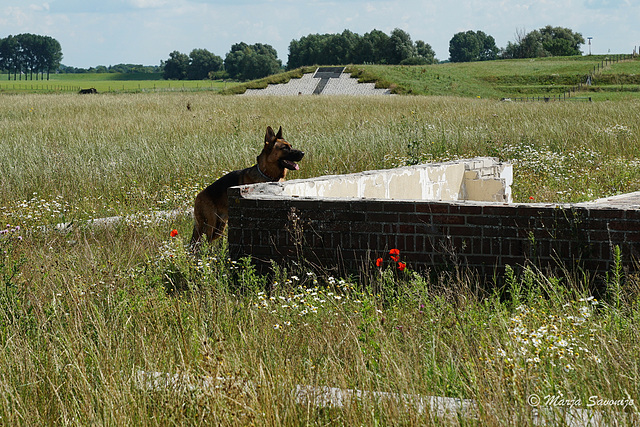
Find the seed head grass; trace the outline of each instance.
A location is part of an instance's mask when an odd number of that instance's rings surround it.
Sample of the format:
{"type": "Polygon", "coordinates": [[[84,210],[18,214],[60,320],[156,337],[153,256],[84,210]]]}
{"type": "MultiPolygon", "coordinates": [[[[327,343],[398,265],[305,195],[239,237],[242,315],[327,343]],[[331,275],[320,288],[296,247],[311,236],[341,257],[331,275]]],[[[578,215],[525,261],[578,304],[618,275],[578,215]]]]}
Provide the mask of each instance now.
{"type": "MultiPolygon", "coordinates": [[[[622,426],[638,423],[640,281],[634,271],[615,273],[616,297],[592,295],[589,277],[569,280],[531,269],[510,276],[509,288],[481,294],[472,275],[417,272],[397,254],[377,253],[369,262],[367,280],[333,276],[333,267],[307,269],[304,263],[275,267],[267,274],[258,272],[250,259],[230,260],[224,239],[193,256],[188,246],[193,221],[186,212],[198,191],[226,172],[254,164],[267,126],[283,126],[285,139],[307,153],[291,179],[485,155],[515,162],[515,200],[554,202],[586,200],[639,189],[637,102],[578,104],[512,104],[476,99],[397,97],[374,99],[330,97],[245,99],[198,93],[95,96],[53,95],[6,96],[0,99],[0,231],[0,417],[6,425],[95,424],[127,425],[208,424],[222,425],[377,424],[440,425],[450,423],[489,425],[532,424],[536,408],[526,401],[530,395],[566,397],[622,426]],[[356,399],[334,408],[295,398],[297,385],[400,394],[471,399],[477,404],[474,415],[446,418],[398,400],[356,399]],[[84,220],[119,215],[126,220],[101,227],[90,227],[84,220]],[[632,399],[636,403],[625,407],[603,404],[587,406],[592,395],[602,400],[632,399]],[[74,224],[62,233],[49,227],[62,222],[74,224]]],[[[560,421],[562,406],[551,410],[560,421]]]]}

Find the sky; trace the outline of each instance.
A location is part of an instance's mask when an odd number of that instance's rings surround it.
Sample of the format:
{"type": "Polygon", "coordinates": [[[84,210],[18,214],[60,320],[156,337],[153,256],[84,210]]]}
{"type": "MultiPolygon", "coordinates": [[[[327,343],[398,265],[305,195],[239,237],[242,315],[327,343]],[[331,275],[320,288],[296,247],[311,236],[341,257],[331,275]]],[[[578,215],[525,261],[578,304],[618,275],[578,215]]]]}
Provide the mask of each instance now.
{"type": "MultiPolygon", "coordinates": [[[[50,36],[61,42],[64,65],[84,68],[123,63],[150,65],[158,65],[176,50],[187,54],[197,48],[206,49],[224,58],[233,44],[241,42],[270,44],[277,50],[279,58],[286,64],[289,42],[310,34],[339,33],[346,29],[362,35],[376,28],[388,34],[396,27],[408,32],[414,41],[422,40],[431,45],[440,61],[447,59],[449,42],[455,33],[470,30],[480,30],[494,37],[499,48],[515,40],[517,32],[528,32],[548,25],[566,27],[587,37],[593,37],[591,48],[592,54],[613,53],[632,53],[635,47],[640,45],[640,0],[413,0],[403,1],[353,0],[50,0],[0,0],[0,38],[23,33],[30,33],[50,36]]],[[[583,45],[583,53],[589,53],[589,45],[583,45]]]]}

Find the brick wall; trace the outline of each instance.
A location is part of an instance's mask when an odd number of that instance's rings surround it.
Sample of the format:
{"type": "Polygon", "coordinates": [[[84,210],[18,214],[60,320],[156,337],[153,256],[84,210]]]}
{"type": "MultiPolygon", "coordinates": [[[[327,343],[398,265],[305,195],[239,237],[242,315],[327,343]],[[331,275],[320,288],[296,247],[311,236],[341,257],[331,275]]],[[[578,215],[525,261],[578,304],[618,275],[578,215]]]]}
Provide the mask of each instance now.
{"type": "Polygon", "coordinates": [[[260,194],[250,187],[230,189],[229,249],[232,257],[237,258],[250,255],[258,262],[291,261],[302,255],[310,262],[329,269],[338,268],[340,274],[354,273],[364,266],[371,266],[376,258],[385,255],[390,248],[398,248],[409,268],[416,270],[450,269],[457,265],[469,267],[484,276],[499,275],[507,264],[516,267],[531,262],[540,267],[558,267],[558,262],[570,270],[579,267],[593,274],[611,271],[613,260],[612,250],[616,245],[621,248],[625,265],[631,267],[640,254],[640,210],[591,204],[562,205],[530,204],[510,204],[483,202],[400,201],[372,199],[330,199],[283,197],[260,194]]]}

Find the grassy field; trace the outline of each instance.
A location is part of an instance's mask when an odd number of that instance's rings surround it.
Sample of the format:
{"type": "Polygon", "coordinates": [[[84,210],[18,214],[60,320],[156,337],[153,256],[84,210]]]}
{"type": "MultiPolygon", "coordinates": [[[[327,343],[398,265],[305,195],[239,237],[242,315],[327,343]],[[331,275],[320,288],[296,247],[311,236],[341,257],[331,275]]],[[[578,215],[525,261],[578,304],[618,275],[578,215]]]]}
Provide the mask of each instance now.
{"type": "Polygon", "coordinates": [[[6,74],[0,75],[0,93],[56,93],[77,92],[81,89],[96,88],[99,93],[149,92],[158,91],[219,91],[235,84],[222,81],[204,80],[188,80],[182,81],[164,80],[161,73],[84,73],[82,74],[51,74],[49,80],[28,80],[23,76],[23,80],[8,80],[6,74]]]}
{"type": "MultiPolygon", "coordinates": [[[[465,63],[451,63],[428,66],[353,66],[352,68],[361,74],[361,78],[366,81],[375,81],[385,87],[391,87],[395,92],[404,94],[476,97],[497,99],[504,98],[561,95],[580,83],[584,84],[589,73],[596,69],[596,75],[625,76],[627,84],[640,85],[640,63],[639,59],[621,62],[611,63],[614,57],[594,56],[536,58],[523,60],[506,60],[465,63]]],[[[577,92],[571,95],[576,97],[589,96],[596,101],[638,97],[638,91],[629,86],[624,90],[608,91],[606,86],[598,87],[600,78],[594,78],[594,85],[588,93],[577,92]]]]}
{"type": "Polygon", "coordinates": [[[26,95],[0,96],[0,219],[6,226],[0,236],[0,418],[5,425],[141,425],[244,424],[267,425],[335,424],[354,425],[523,425],[532,424],[537,395],[556,423],[562,424],[563,410],[576,406],[618,425],[638,424],[640,284],[636,271],[612,271],[602,300],[592,298],[586,278],[564,279],[530,268],[507,276],[505,288],[484,294],[472,277],[444,275],[429,281],[408,266],[406,272],[374,267],[366,282],[278,267],[268,276],[258,275],[247,260],[229,261],[223,241],[194,259],[185,247],[191,232],[190,216],[162,217],[160,211],[189,208],[196,193],[226,171],[252,165],[262,143],[266,126],[283,126],[285,139],[308,154],[290,179],[484,155],[496,156],[515,163],[515,199],[551,202],[587,200],[640,189],[638,100],[590,103],[507,103],[483,98],[427,97],[342,98],[338,97],[248,98],[218,96],[205,92],[96,95],[26,95]],[[478,408],[471,414],[447,419],[393,399],[357,399],[340,408],[327,408],[295,396],[296,386],[323,386],[412,395],[474,399],[478,408]],[[85,219],[128,214],[127,220],[107,228],[82,226],[85,219]],[[167,373],[181,380],[155,384],[142,373],[167,373]],[[64,234],[42,227],[72,221],[76,226],[64,234]],[[179,285],[189,289],[175,294],[167,290],[179,285]]]}
{"type": "MultiPolygon", "coordinates": [[[[585,100],[600,101],[637,99],[640,95],[640,59],[619,55],[594,55],[589,56],[540,58],[519,60],[505,60],[465,63],[451,63],[422,66],[351,65],[346,69],[365,82],[376,82],[378,87],[391,88],[394,93],[418,95],[453,96],[496,99],[507,98],[521,98],[570,97],[577,102],[585,100]],[[580,83],[584,84],[589,73],[593,74],[592,86],[584,86],[577,92],[570,92],[580,83]]],[[[207,80],[195,81],[163,81],[161,73],[116,73],[52,74],[49,80],[7,80],[7,76],[0,74],[0,93],[58,93],[77,92],[83,88],[95,88],[101,93],[121,93],[179,91],[212,91],[228,94],[242,93],[248,88],[263,88],[270,84],[286,83],[292,78],[299,78],[304,73],[313,72],[316,67],[305,67],[245,83],[207,80]]]]}

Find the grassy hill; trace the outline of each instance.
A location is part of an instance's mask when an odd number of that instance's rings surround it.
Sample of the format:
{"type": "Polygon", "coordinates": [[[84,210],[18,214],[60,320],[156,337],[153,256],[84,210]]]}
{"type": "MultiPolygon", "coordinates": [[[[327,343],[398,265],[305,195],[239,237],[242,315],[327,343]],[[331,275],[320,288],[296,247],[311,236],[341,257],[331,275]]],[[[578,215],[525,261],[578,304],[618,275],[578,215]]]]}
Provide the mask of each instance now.
{"type": "Polygon", "coordinates": [[[467,63],[450,63],[425,66],[384,66],[380,65],[352,66],[347,69],[365,82],[375,82],[381,87],[391,87],[396,94],[437,95],[491,98],[505,98],[561,95],[581,83],[585,83],[589,74],[593,74],[591,87],[582,87],[580,96],[591,96],[599,99],[633,97],[638,97],[640,93],[640,62],[638,58],[617,61],[617,56],[578,56],[477,62],[467,63]]]}
{"type": "MultiPolygon", "coordinates": [[[[592,86],[582,86],[578,92],[570,95],[575,99],[590,97],[594,100],[612,100],[636,98],[640,97],[640,59],[619,55],[593,55],[593,56],[559,57],[462,63],[449,63],[423,66],[349,65],[346,70],[363,82],[375,82],[377,87],[390,88],[397,94],[474,97],[497,99],[525,97],[552,97],[570,93],[578,84],[584,84],[591,74],[592,86]]],[[[204,80],[196,81],[164,81],[161,73],[52,74],[49,81],[23,80],[7,80],[6,74],[0,76],[0,92],[76,92],[81,88],[94,87],[100,92],[185,91],[209,90],[218,91],[222,94],[241,94],[248,88],[263,88],[270,84],[286,83],[292,78],[299,78],[305,73],[313,72],[316,67],[305,67],[245,83],[204,80]]]]}

